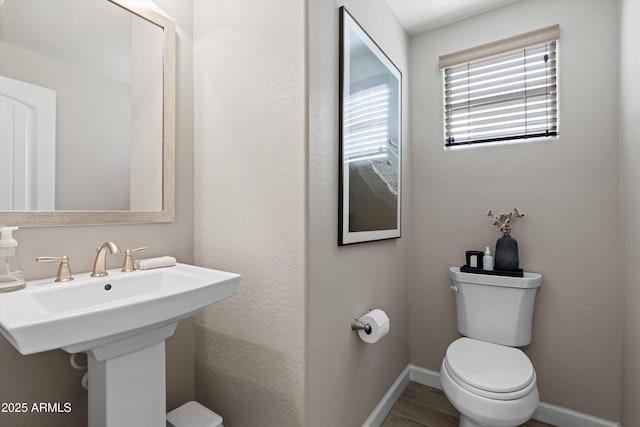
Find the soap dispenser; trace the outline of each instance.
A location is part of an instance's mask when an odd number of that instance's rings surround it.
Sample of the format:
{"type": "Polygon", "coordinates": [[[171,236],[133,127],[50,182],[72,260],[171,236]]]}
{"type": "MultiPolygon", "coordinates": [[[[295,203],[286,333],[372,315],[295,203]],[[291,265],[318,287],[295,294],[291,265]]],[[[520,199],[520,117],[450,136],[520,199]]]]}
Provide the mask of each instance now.
{"type": "Polygon", "coordinates": [[[9,292],[19,290],[25,288],[26,284],[24,280],[18,259],[17,252],[18,243],[12,236],[12,232],[18,229],[18,227],[0,227],[0,292],[9,292]]]}
{"type": "Polygon", "coordinates": [[[491,254],[490,247],[487,246],[485,250],[485,254],[483,258],[483,269],[487,271],[493,271],[494,267],[494,263],[493,258],[491,254]]]}

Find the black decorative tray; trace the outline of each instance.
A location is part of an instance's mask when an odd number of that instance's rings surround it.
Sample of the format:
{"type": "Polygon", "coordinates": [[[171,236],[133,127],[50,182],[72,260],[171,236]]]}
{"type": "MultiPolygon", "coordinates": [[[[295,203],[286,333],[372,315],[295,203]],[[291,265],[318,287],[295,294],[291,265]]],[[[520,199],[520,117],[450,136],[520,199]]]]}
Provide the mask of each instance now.
{"type": "Polygon", "coordinates": [[[523,269],[519,269],[514,271],[494,270],[490,271],[472,267],[465,265],[460,267],[460,271],[463,272],[470,273],[491,275],[502,276],[519,277],[523,277],[524,273],[523,269]]]}

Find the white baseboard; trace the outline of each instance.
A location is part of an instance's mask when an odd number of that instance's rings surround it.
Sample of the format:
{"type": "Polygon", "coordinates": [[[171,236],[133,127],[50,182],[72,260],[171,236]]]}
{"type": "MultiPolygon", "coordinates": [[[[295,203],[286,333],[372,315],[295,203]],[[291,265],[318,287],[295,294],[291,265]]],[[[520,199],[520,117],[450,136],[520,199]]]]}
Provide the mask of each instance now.
{"type": "Polygon", "coordinates": [[[435,372],[430,370],[413,365],[409,364],[410,380],[426,386],[440,390],[442,390],[442,385],[441,385],[439,372],[435,372]]]}
{"type": "MultiPolygon", "coordinates": [[[[363,425],[363,427],[379,427],[382,423],[384,419],[406,387],[409,381],[413,381],[423,385],[441,390],[442,389],[439,372],[435,372],[424,368],[409,364],[403,371],[390,388],[383,398],[363,425]]],[[[572,410],[547,403],[541,402],[537,410],[533,415],[533,419],[560,427],[621,427],[620,423],[610,421],[572,410]]]]}
{"type": "Polygon", "coordinates": [[[411,365],[408,365],[395,381],[371,414],[363,424],[362,427],[379,427],[387,416],[393,406],[407,386],[410,380],[410,375],[409,373],[411,365]]]}
{"type": "Polygon", "coordinates": [[[541,402],[533,416],[533,419],[550,424],[562,427],[621,427],[620,423],[615,422],[599,418],[586,414],[562,407],[542,402],[541,402]]]}

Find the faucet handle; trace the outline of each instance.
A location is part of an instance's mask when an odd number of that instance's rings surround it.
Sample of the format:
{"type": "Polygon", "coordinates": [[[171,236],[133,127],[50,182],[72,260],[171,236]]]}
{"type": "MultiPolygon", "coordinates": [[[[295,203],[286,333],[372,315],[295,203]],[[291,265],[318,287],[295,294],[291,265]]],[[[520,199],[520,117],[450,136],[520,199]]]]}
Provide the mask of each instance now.
{"type": "Polygon", "coordinates": [[[136,270],[135,266],[133,262],[132,253],[140,252],[144,252],[149,248],[147,247],[139,247],[141,248],[131,249],[127,249],[125,252],[125,256],[123,266],[121,271],[124,272],[129,272],[134,271],[136,270]]]}
{"type": "Polygon", "coordinates": [[[61,256],[59,257],[37,257],[36,260],[38,262],[60,262],[56,277],[55,282],[64,282],[73,280],[69,262],[69,256],[61,256]]]}

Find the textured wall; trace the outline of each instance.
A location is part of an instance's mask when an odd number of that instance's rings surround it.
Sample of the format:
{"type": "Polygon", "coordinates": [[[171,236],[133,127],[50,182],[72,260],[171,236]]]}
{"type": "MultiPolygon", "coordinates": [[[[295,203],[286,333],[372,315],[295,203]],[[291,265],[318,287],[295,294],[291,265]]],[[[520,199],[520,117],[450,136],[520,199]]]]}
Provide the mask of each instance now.
{"type": "Polygon", "coordinates": [[[521,264],[526,270],[540,272],[544,278],[536,302],[532,344],[525,350],[537,371],[541,400],[612,420],[619,420],[621,396],[621,362],[619,262],[619,192],[616,65],[617,61],[617,1],[583,0],[578,8],[573,0],[524,0],[411,38],[412,217],[413,221],[411,319],[411,363],[438,371],[448,344],[457,337],[454,299],[449,287],[448,266],[463,264],[465,250],[494,246],[499,233],[483,216],[489,208],[501,213],[517,206],[528,214],[521,223],[515,225],[513,235],[519,241],[521,264]],[[442,132],[442,81],[437,56],[557,23],[562,27],[559,51],[560,137],[556,140],[444,151],[442,132]]]}
{"type": "Polygon", "coordinates": [[[238,272],[243,275],[238,294],[207,309],[196,319],[196,398],[223,416],[225,426],[299,426],[303,422],[304,388],[305,263],[306,189],[305,3],[295,0],[216,1],[196,0],[194,11],[195,178],[194,256],[196,264],[238,272]]]}
{"type": "Polygon", "coordinates": [[[361,426],[408,362],[409,306],[409,252],[412,236],[409,212],[410,201],[408,109],[409,101],[408,78],[408,37],[384,1],[330,1],[310,0],[309,6],[309,275],[307,370],[308,408],[305,426],[361,426]],[[338,73],[339,7],[343,4],[403,73],[403,115],[402,238],[341,247],[337,246],[338,210],[338,73]],[[391,318],[390,334],[374,345],[364,344],[350,329],[350,321],[371,308],[383,308],[391,318]]]}
{"type": "MultiPolygon", "coordinates": [[[[22,228],[14,234],[20,245],[20,260],[27,279],[55,276],[55,267],[50,264],[39,264],[34,261],[37,255],[69,255],[73,272],[89,271],[92,267],[96,246],[107,240],[115,241],[122,249],[147,245],[151,250],[144,256],[174,255],[182,262],[192,262],[193,201],[193,125],[192,46],[191,42],[193,14],[192,3],[179,0],[154,0],[177,24],[177,52],[176,189],[176,222],[167,224],[46,227],[22,228]]],[[[5,339],[0,339],[0,402],[72,402],[74,411],[69,414],[0,414],[0,425],[16,427],[64,427],[86,425],[87,394],[80,384],[82,373],[70,368],[68,354],[60,350],[22,357],[5,339]]],[[[194,347],[193,320],[180,322],[175,335],[167,341],[167,410],[194,398],[194,347]]],[[[122,256],[108,256],[108,268],[121,266],[122,256]]]]}
{"type": "Polygon", "coordinates": [[[622,424],[627,427],[635,425],[640,419],[640,407],[637,400],[640,395],[640,368],[637,363],[640,358],[640,312],[638,308],[640,300],[640,283],[637,279],[636,255],[640,250],[640,192],[637,187],[640,180],[640,170],[637,165],[640,160],[640,146],[638,146],[640,107],[637,96],[640,92],[640,55],[636,44],[640,37],[640,29],[637,24],[640,17],[640,2],[633,0],[622,0],[621,4],[620,91],[621,203],[621,224],[622,304],[623,324],[622,333],[623,353],[622,424]]]}

